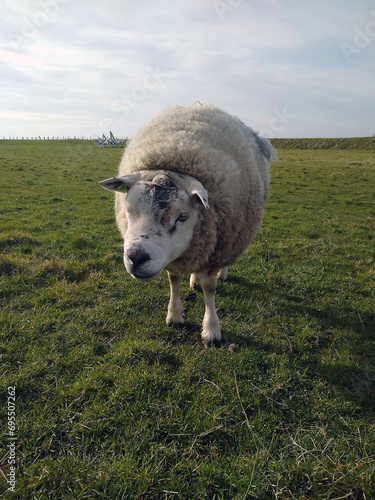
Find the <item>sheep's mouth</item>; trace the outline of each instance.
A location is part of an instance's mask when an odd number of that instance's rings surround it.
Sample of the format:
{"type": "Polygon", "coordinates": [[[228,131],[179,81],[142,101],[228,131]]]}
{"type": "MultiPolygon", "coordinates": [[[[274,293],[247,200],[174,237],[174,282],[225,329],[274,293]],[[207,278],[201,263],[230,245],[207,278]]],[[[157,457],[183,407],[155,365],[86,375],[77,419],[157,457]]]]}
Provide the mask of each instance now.
{"type": "Polygon", "coordinates": [[[156,278],[163,272],[164,268],[159,271],[155,273],[151,274],[143,273],[139,272],[135,273],[135,272],[130,273],[133,278],[139,281],[147,282],[152,280],[156,278]]]}

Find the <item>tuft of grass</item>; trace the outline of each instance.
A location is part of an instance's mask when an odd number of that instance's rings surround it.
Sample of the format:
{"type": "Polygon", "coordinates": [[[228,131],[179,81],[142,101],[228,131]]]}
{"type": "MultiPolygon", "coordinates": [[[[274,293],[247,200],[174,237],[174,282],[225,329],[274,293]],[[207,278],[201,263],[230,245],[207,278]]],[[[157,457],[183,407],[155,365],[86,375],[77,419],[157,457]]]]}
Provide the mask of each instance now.
{"type": "MultiPolygon", "coordinates": [[[[203,298],[184,301],[185,326],[177,332],[164,325],[170,290],[165,275],[150,283],[136,283],[125,272],[122,261],[122,242],[114,222],[113,200],[96,182],[115,173],[122,150],[98,148],[94,142],[32,141],[2,141],[0,145],[2,162],[0,261],[0,410],[1,418],[0,491],[3,498],[100,499],[127,498],[154,499],[367,499],[375,497],[375,385],[374,244],[373,240],[375,163],[372,151],[363,149],[279,149],[280,161],[272,165],[272,187],[263,225],[255,242],[231,269],[228,281],[218,285],[216,302],[225,341],[221,348],[204,351],[200,343],[200,325],[204,314],[203,298]],[[11,385],[16,387],[16,448],[17,464],[15,493],[8,492],[9,455],[7,416],[8,389],[11,385]]],[[[182,283],[182,297],[189,297],[188,279],[182,283]]]]}

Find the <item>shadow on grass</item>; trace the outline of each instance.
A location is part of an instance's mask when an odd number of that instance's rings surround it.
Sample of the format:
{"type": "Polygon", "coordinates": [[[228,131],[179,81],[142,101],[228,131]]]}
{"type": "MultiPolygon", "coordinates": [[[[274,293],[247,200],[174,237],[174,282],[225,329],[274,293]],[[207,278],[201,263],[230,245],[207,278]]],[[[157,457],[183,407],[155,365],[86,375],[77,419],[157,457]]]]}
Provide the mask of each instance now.
{"type": "MultiPolygon", "coordinates": [[[[365,413],[373,415],[375,411],[374,367],[370,361],[373,347],[375,314],[371,311],[359,311],[346,307],[340,309],[339,305],[324,304],[321,300],[316,302],[316,308],[309,297],[290,293],[281,287],[274,288],[249,281],[245,278],[234,275],[217,287],[217,296],[241,300],[242,296],[249,302],[254,295],[254,301],[272,302],[272,308],[264,311],[266,322],[272,321],[276,328],[276,337],[269,332],[263,335],[258,331],[253,336],[249,330],[249,325],[253,320],[242,315],[244,334],[237,328],[235,333],[222,326],[223,341],[221,348],[226,350],[234,345],[233,355],[246,349],[259,353],[260,360],[270,354],[287,357],[291,366],[298,367],[299,372],[308,374],[312,381],[322,379],[332,387],[365,413]],[[334,355],[335,345],[346,343],[353,353],[341,360],[334,355]],[[283,326],[278,337],[278,319],[283,326]],[[306,326],[306,333],[299,329],[306,326]]],[[[147,338],[173,346],[190,347],[197,351],[204,350],[201,340],[201,321],[188,321],[179,329],[170,328],[164,325],[158,329],[153,326],[147,331],[147,338]]],[[[142,359],[150,364],[160,364],[169,367],[178,367],[180,362],[175,356],[142,350],[132,356],[132,362],[142,359]]],[[[198,307],[202,308],[203,294],[198,292],[184,297],[184,308],[191,313],[193,308],[198,307]]],[[[261,323],[262,319],[258,317],[257,321],[261,323]]]]}
{"type": "Polygon", "coordinates": [[[134,365],[136,363],[140,361],[144,361],[147,365],[151,366],[156,365],[162,365],[166,367],[171,367],[176,368],[181,366],[182,362],[174,355],[167,352],[163,352],[156,349],[144,348],[138,347],[133,349],[131,354],[128,359],[130,365],[134,365]]]}
{"type": "MultiPolygon", "coordinates": [[[[249,282],[241,277],[234,276],[229,278],[228,283],[237,285],[250,293],[254,292],[269,296],[273,304],[273,315],[288,319],[287,323],[292,325],[306,317],[305,324],[309,326],[310,333],[306,333],[304,339],[295,339],[299,332],[295,330],[290,332],[290,352],[279,342],[272,342],[269,336],[263,339],[259,335],[255,338],[223,331],[224,345],[237,344],[239,349],[245,347],[265,353],[274,353],[279,356],[287,355],[291,365],[300,366],[302,372],[306,371],[312,380],[323,379],[338,393],[353,402],[353,407],[363,414],[375,416],[375,376],[374,351],[375,311],[359,310],[353,308],[325,305],[314,307],[307,297],[295,296],[280,288],[274,289],[249,282]],[[346,344],[351,351],[347,357],[334,356],[335,344],[341,345],[346,344]]],[[[223,284],[218,291],[221,296],[230,296],[233,290],[223,284]]]]}
{"type": "Polygon", "coordinates": [[[236,275],[230,275],[225,282],[218,281],[217,289],[217,293],[222,296],[231,296],[233,293],[233,287],[237,287],[239,293],[241,289],[247,292],[251,292],[257,290],[265,290],[269,291],[268,288],[255,282],[250,279],[246,279],[236,275]]]}
{"type": "MultiPolygon", "coordinates": [[[[292,302],[287,305],[288,313],[295,317],[308,314],[307,315],[318,320],[321,328],[329,330],[332,329],[339,329],[345,331],[349,330],[358,334],[364,339],[369,340],[374,340],[375,318],[375,311],[358,311],[350,309],[343,309],[339,316],[336,310],[328,307],[324,310],[318,309],[304,303],[298,304],[292,302]]],[[[280,295],[285,297],[285,293],[280,295]]],[[[281,312],[283,309],[281,305],[281,312]]]]}
{"type": "Polygon", "coordinates": [[[164,342],[165,342],[173,346],[182,345],[180,346],[189,345],[195,347],[201,345],[201,340],[200,336],[201,332],[201,325],[197,323],[185,322],[181,328],[175,328],[166,326],[162,329],[156,332],[156,331],[151,332],[150,338],[164,342]]]}

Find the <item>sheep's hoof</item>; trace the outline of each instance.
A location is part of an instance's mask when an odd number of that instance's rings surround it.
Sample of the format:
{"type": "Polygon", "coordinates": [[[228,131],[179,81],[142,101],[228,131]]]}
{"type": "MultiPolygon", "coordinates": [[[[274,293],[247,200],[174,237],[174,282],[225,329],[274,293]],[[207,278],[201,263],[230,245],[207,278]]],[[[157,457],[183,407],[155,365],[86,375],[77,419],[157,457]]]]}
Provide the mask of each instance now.
{"type": "Polygon", "coordinates": [[[208,340],[202,340],[203,345],[205,349],[208,349],[212,347],[219,348],[221,345],[221,341],[217,339],[213,339],[215,340],[206,341],[208,340]]]}

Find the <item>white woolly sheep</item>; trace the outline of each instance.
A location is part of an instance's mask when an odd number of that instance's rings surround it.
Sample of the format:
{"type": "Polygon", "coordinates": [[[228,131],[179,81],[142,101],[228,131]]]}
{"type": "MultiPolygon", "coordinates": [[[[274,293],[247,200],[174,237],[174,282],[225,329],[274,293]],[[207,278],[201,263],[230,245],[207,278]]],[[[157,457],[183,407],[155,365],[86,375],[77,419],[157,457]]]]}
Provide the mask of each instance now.
{"type": "Polygon", "coordinates": [[[162,111],[141,129],[129,143],[120,164],[118,176],[101,182],[102,187],[116,192],[115,208],[117,225],[124,239],[124,261],[127,271],[137,280],[148,281],[158,276],[166,269],[169,277],[171,292],[166,324],[177,327],[183,323],[180,284],[182,274],[192,273],[190,283],[193,288],[200,284],[204,294],[205,304],[202,339],[205,346],[220,345],[221,337],[219,321],[215,307],[217,277],[225,278],[228,266],[236,261],[254,238],[261,223],[269,188],[269,163],[276,158],[272,145],[236,118],[213,106],[198,103],[189,107],[171,106],[162,111]]]}

